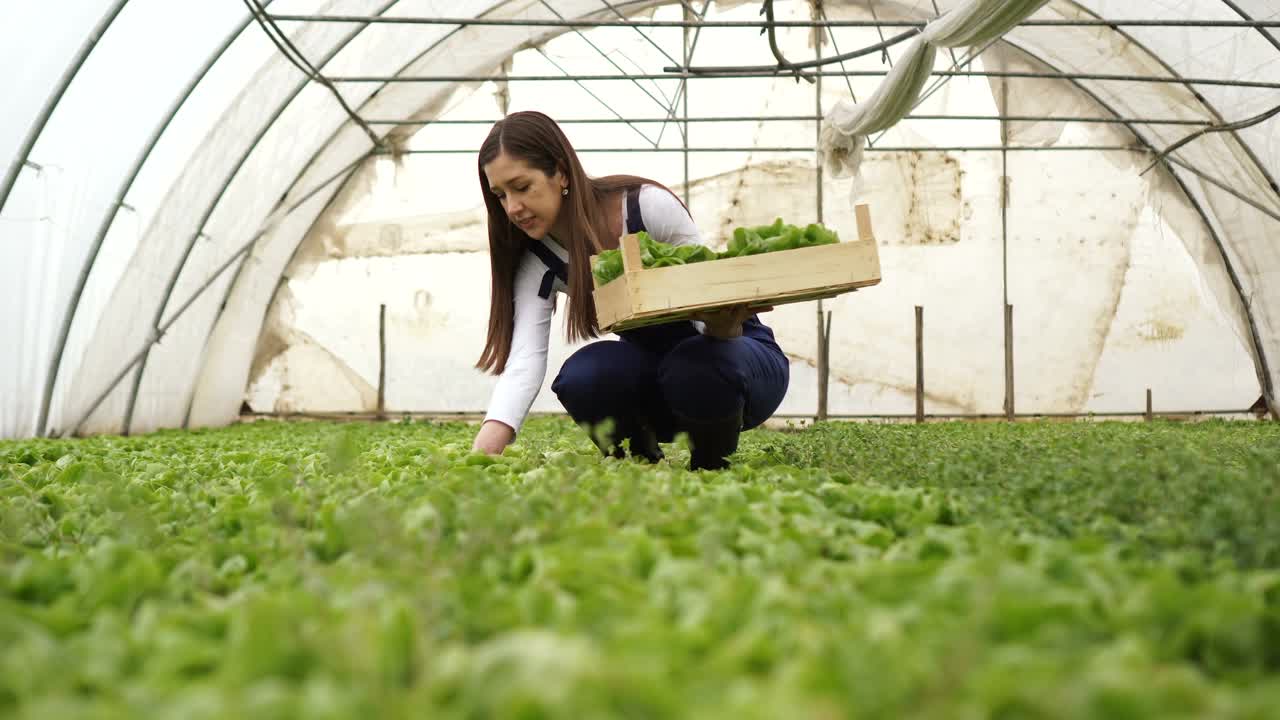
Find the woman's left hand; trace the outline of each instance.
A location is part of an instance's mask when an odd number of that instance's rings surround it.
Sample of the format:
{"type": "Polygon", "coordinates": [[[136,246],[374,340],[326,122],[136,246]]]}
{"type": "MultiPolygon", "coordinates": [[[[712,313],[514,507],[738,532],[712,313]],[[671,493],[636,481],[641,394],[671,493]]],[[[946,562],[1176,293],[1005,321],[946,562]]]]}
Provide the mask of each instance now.
{"type": "Polygon", "coordinates": [[[717,310],[694,314],[693,319],[703,322],[705,326],[704,335],[726,340],[742,336],[742,323],[754,314],[772,310],[772,307],[752,308],[746,305],[739,305],[717,310]]]}

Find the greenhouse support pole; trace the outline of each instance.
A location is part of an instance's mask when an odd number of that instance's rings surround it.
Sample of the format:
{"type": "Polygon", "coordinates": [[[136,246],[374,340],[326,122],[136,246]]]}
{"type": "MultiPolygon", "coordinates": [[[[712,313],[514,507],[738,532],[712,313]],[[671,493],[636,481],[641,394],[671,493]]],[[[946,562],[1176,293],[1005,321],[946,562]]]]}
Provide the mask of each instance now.
{"type": "Polygon", "coordinates": [[[923,356],[923,306],[916,305],[915,310],[916,369],[916,396],[915,419],[916,423],[924,423],[924,379],[923,356]]]}
{"type": "Polygon", "coordinates": [[[1005,345],[1004,349],[1005,363],[1005,407],[1006,419],[1012,422],[1015,418],[1014,373],[1013,318],[1013,306],[1007,303],[1004,306],[1004,325],[1005,345]]]}
{"type": "MultiPolygon", "coordinates": [[[[817,404],[816,421],[828,420],[829,404],[829,331],[830,325],[829,312],[824,323],[824,301],[818,298],[816,306],[816,328],[817,404]]],[[[824,169],[822,154],[815,151],[816,161],[815,184],[815,196],[817,223],[823,224],[824,216],[823,173],[824,169]]],[[[822,79],[819,75],[814,83],[815,91],[815,117],[822,118],[822,79]]],[[[815,57],[822,58],[823,33],[819,30],[813,34],[815,57]]],[[[813,6],[813,16],[815,20],[821,15],[821,0],[815,0],[813,6]]],[[[820,145],[821,133],[821,120],[816,124],[815,135],[815,149],[820,145]]]]}
{"type": "MultiPolygon", "coordinates": [[[[687,118],[682,125],[683,192],[683,197],[687,208],[690,202],[689,134],[689,124],[687,120],[689,116],[688,99],[688,92],[689,84],[686,79],[681,81],[679,94],[681,98],[683,118],[687,118]]],[[[686,25],[682,29],[683,64],[687,67],[691,61],[690,28],[686,25]]],[[[682,7],[682,17],[687,22],[691,16],[691,11],[689,5],[685,4],[682,7]]]]}
{"type": "MultiPolygon", "coordinates": [[[[1010,178],[1008,174],[1008,166],[1009,124],[1003,118],[1000,122],[1001,164],[1000,207],[1002,234],[1002,273],[1004,332],[1005,390],[1004,407],[1007,421],[1013,422],[1015,418],[1013,351],[1013,328],[1012,307],[1009,302],[1008,281],[1008,211],[1010,203],[1010,178]]],[[[1002,106],[1001,115],[1008,114],[1008,80],[1002,80],[1001,85],[1002,106]]]]}
{"type": "MultiPolygon", "coordinates": [[[[1250,88],[1273,90],[1280,89],[1280,82],[1224,79],[1209,77],[1192,77],[1186,78],[1150,75],[1132,75],[1097,73],[1058,73],[1054,74],[1019,71],[1000,72],[967,70],[933,71],[939,80],[935,85],[939,87],[948,79],[956,77],[977,78],[1002,77],[1076,81],[1080,80],[1250,88]]],[[[604,81],[625,81],[635,83],[641,80],[776,78],[779,72],[776,66],[757,66],[691,67],[687,71],[674,65],[660,73],[567,74],[560,75],[523,75],[510,77],[511,82],[604,81]]],[[[339,75],[325,77],[331,82],[337,84],[444,83],[469,83],[492,82],[493,75],[466,74],[462,75],[339,75]]],[[[842,77],[886,77],[890,71],[877,70],[815,71],[806,73],[811,76],[842,77]]],[[[670,108],[657,101],[663,111],[670,112],[670,108]]],[[[916,106],[926,99],[923,95],[916,106]]]]}
{"type": "MultiPolygon", "coordinates": [[[[583,17],[568,20],[492,18],[484,17],[427,17],[405,16],[386,17],[346,14],[320,14],[274,13],[269,16],[277,22],[354,23],[418,25],[446,25],[492,27],[610,28],[676,28],[696,24],[685,21],[637,20],[594,20],[583,17]]],[[[1018,27],[1073,27],[1114,29],[1118,27],[1241,28],[1263,31],[1269,28],[1280,28],[1280,21],[1251,19],[1241,11],[1237,11],[1246,19],[1238,21],[1201,19],[1062,19],[1024,20],[1018,27]]],[[[733,28],[764,29],[771,25],[778,28],[804,28],[822,26],[845,28],[924,28],[929,21],[835,20],[776,20],[772,23],[762,20],[709,21],[705,26],[713,28],[733,28]]],[[[1230,7],[1236,8],[1230,0],[1222,0],[1230,7]]]]}
{"type": "MultiPolygon", "coordinates": [[[[929,114],[910,113],[902,118],[906,120],[952,121],[957,120],[1052,122],[1069,122],[1095,124],[1123,124],[1130,123],[1193,127],[1200,128],[1210,125],[1210,121],[1172,118],[1156,118],[1076,117],[1051,115],[929,114]]],[[[621,118],[556,118],[559,125],[580,124],[651,123],[686,122],[694,123],[750,122],[784,122],[821,121],[823,117],[812,115],[791,115],[747,116],[725,115],[726,116],[621,118]]],[[[431,125],[478,125],[491,126],[493,121],[488,119],[453,119],[407,120],[400,121],[381,118],[365,121],[372,126],[384,125],[412,127],[431,125]]]]}
{"type": "MultiPolygon", "coordinates": [[[[1138,154],[1154,154],[1151,148],[1121,145],[1066,145],[1052,146],[1010,147],[1008,152],[1096,152],[1101,151],[1130,152],[1138,154]]],[[[792,146],[730,146],[689,147],[688,153],[718,153],[722,152],[739,153],[811,153],[815,150],[811,144],[792,146]]],[[[946,152],[1001,153],[999,145],[983,146],[895,146],[867,147],[865,151],[869,153],[900,152],[946,152]]],[[[639,153],[684,152],[682,147],[587,147],[575,148],[576,153],[639,153]]],[[[370,154],[400,156],[423,155],[475,154],[474,148],[441,148],[437,147],[397,151],[375,150],[370,154]]]]}
{"type": "MultiPolygon", "coordinates": [[[[665,117],[651,121],[656,122],[661,122],[656,144],[660,144],[665,134],[665,130],[669,122],[676,122],[682,131],[687,143],[688,125],[677,117],[676,106],[681,104],[685,109],[683,115],[687,118],[687,112],[688,104],[685,96],[688,86],[687,79],[681,79],[671,104],[671,112],[667,113],[665,117]]],[[[698,24],[690,40],[687,29],[682,33],[685,49],[683,58],[692,58],[700,39],[702,27],[698,24]]],[[[703,4],[703,10],[699,15],[689,2],[682,2],[682,12],[688,13],[683,16],[696,18],[699,22],[705,17],[712,0],[706,0],[703,4]]],[[[687,193],[684,197],[688,206],[688,198],[687,193]]],[[[646,120],[640,122],[650,122],[646,120]]]]}
{"type": "Polygon", "coordinates": [[[379,318],[379,367],[377,401],[377,416],[379,420],[386,420],[385,390],[386,374],[386,304],[382,303],[380,307],[379,318]]]}
{"type": "Polygon", "coordinates": [[[828,401],[829,353],[828,338],[824,330],[824,309],[823,302],[820,298],[817,302],[816,313],[817,318],[816,357],[817,381],[817,409],[815,417],[815,421],[824,421],[828,419],[829,400],[828,401]]]}

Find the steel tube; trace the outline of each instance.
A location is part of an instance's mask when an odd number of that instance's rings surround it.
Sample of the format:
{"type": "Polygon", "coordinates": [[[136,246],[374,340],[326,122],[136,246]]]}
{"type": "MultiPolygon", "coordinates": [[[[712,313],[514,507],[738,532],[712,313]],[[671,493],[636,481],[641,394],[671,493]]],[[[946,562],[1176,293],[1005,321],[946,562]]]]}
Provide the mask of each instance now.
{"type": "MultiPolygon", "coordinates": [[[[995,77],[1083,81],[1142,82],[1164,84],[1182,84],[1280,89],[1280,82],[1248,81],[1224,79],[1089,73],[1068,73],[1002,72],[966,70],[962,71],[936,71],[931,74],[938,77],[995,77]]],[[[732,72],[730,67],[724,71],[694,67],[687,71],[675,68],[668,72],[635,74],[544,75],[508,76],[502,79],[507,82],[592,81],[624,81],[673,79],[733,79],[786,77],[785,71],[756,72],[732,72]]],[[[335,83],[469,83],[491,81],[497,79],[491,75],[419,75],[413,76],[333,76],[328,79],[335,83]]],[[[884,77],[888,71],[869,70],[865,71],[820,71],[824,77],[884,77]]]]}
{"type": "MultiPolygon", "coordinates": [[[[1005,149],[998,146],[955,146],[937,147],[915,146],[881,146],[874,148],[867,148],[867,152],[1000,152],[1005,149]]],[[[1048,146],[1007,147],[1008,152],[1097,151],[1119,151],[1149,153],[1154,152],[1147,147],[1131,146],[1083,146],[1048,146]]],[[[808,146],[773,147],[688,147],[687,152],[814,152],[816,148],[808,146]]],[[[577,153],[592,153],[615,152],[621,153],[640,152],[686,152],[684,147],[629,147],[614,148],[574,148],[577,153]]],[[[397,151],[395,155],[472,154],[476,153],[475,149],[444,148],[397,151]]],[[[385,151],[379,151],[372,154],[392,154],[385,151]]]]}
{"type": "Polygon", "coordinates": [[[101,38],[108,30],[129,0],[117,0],[100,18],[92,31],[80,46],[73,61],[62,74],[56,87],[46,100],[39,114],[28,131],[21,146],[15,154],[4,176],[0,181],[0,210],[2,210],[23,166],[35,164],[29,162],[29,155],[68,88],[86,62],[101,38]]]}
{"type": "MultiPolygon", "coordinates": [[[[767,22],[763,20],[694,22],[688,21],[632,20],[586,20],[511,19],[468,17],[383,17],[352,15],[270,14],[271,18],[279,22],[312,22],[366,24],[405,24],[434,25],[592,28],[603,27],[676,28],[704,26],[714,28],[744,28],[759,29],[768,27],[791,28],[825,27],[840,28],[923,28],[928,22],[920,21],[836,20],[824,21],[804,20],[767,22]]],[[[1126,20],[1026,20],[1017,27],[1177,27],[1214,28],[1280,28],[1280,21],[1234,21],[1179,19],[1130,19],[1126,20]]]]}
{"type": "MultiPolygon", "coordinates": [[[[903,120],[922,120],[935,121],[942,120],[1029,122],[1074,122],[1096,124],[1149,124],[1199,126],[1209,125],[1212,121],[1169,118],[1118,118],[1050,116],[951,115],[906,115],[903,120]]],[[[557,124],[575,124],[662,123],[671,122],[688,123],[729,122],[820,122],[825,118],[817,115],[790,115],[786,116],[735,116],[713,117],[637,118],[578,118],[556,119],[557,124]]],[[[485,126],[492,125],[497,119],[420,120],[420,121],[380,119],[366,121],[371,125],[414,126],[441,125],[470,125],[485,126]]]]}
{"type": "MultiPolygon", "coordinates": [[[[245,20],[225,38],[223,42],[191,79],[153,132],[144,148],[139,154],[127,177],[119,186],[114,203],[107,209],[83,264],[60,328],[57,342],[42,396],[36,434],[43,437],[46,433],[49,411],[73,322],[89,276],[96,262],[100,250],[120,208],[128,207],[125,200],[139,174],[172,121],[205,77],[252,21],[245,20]]],[[[275,0],[266,0],[265,4],[269,4],[275,0]]]]}

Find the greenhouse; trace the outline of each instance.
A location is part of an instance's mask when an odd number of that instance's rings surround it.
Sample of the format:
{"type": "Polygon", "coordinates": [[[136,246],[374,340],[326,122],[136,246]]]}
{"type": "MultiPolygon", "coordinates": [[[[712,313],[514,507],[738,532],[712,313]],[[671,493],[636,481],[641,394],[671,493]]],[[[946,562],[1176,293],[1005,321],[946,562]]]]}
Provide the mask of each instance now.
{"type": "Polygon", "coordinates": [[[6,289],[0,380],[0,685],[0,715],[128,717],[160,708],[173,717],[1269,717],[1280,704],[1280,430],[1280,324],[1280,5],[1272,0],[675,0],[223,0],[10,2],[1,7],[0,281],[6,289]],[[856,291],[781,300],[760,315],[782,356],[785,395],[753,423],[739,414],[721,475],[706,473],[688,426],[642,463],[636,437],[613,453],[556,389],[557,370],[599,339],[573,336],[574,305],[555,300],[540,387],[496,453],[478,452],[507,379],[483,371],[498,308],[494,167],[481,151],[495,124],[528,110],[552,117],[592,178],[625,174],[654,179],[682,203],[710,257],[724,257],[738,230],[783,222],[873,242],[878,274],[856,291]]]}
{"type": "MultiPolygon", "coordinates": [[[[316,80],[301,72],[239,2],[202,3],[199,9],[135,0],[60,7],[21,3],[6,11],[4,51],[15,68],[0,134],[7,169],[1,189],[10,351],[5,354],[3,436],[24,437],[226,425],[247,405],[256,412],[372,411],[377,397],[379,305],[386,304],[385,407],[423,413],[483,411],[491,381],[473,370],[486,321],[483,213],[473,178],[474,154],[489,124],[511,110],[540,108],[562,122],[594,175],[626,169],[679,189],[708,244],[723,242],[726,228],[782,218],[818,219],[849,235],[854,199],[870,206],[885,273],[880,287],[831,300],[829,411],[832,415],[895,415],[914,410],[914,305],[923,307],[928,413],[1001,414],[1006,410],[1006,344],[1011,345],[1014,408],[1021,413],[1141,412],[1148,387],[1157,411],[1240,411],[1273,392],[1280,370],[1274,244],[1280,213],[1275,107],[1280,101],[1275,9],[1243,2],[1162,4],[1048,3],[996,41],[938,52],[931,82],[905,120],[871,136],[859,186],[818,166],[820,119],[839,104],[875,93],[906,41],[807,72],[807,81],[777,70],[757,4],[597,3],[269,3],[269,19],[316,80]],[[1014,307],[1008,344],[1004,304],[1014,307]]],[[[948,3],[777,3],[773,35],[782,57],[796,63],[847,54],[920,27],[948,3]]],[[[818,323],[811,303],[780,308],[771,318],[796,374],[782,413],[816,414],[818,323]]],[[[562,333],[554,333],[553,361],[566,355],[562,333]]],[[[559,409],[544,391],[534,410],[559,409]]]]}

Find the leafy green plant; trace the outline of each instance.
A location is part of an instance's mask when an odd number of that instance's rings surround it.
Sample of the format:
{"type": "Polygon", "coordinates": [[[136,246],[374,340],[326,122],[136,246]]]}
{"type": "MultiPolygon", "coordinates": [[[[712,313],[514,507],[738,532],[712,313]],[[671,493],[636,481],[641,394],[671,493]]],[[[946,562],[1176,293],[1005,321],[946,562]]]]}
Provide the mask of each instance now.
{"type": "MultiPolygon", "coordinates": [[[[719,253],[698,244],[674,246],[654,240],[647,232],[637,233],[643,268],[665,267],[828,244],[839,242],[838,233],[813,223],[803,228],[784,224],[780,217],[773,224],[748,228],[736,228],[726,250],[719,253]]],[[[605,285],[623,274],[621,251],[616,249],[604,251],[597,255],[592,269],[599,286],[605,285]]]]}
{"type": "Polygon", "coordinates": [[[838,234],[834,231],[817,224],[810,224],[804,228],[792,225],[784,224],[781,218],[777,218],[773,224],[748,228],[739,227],[735,229],[727,249],[719,257],[735,257],[830,244],[839,242],[838,234]]]}
{"type": "Polygon", "coordinates": [[[1267,718],[1280,702],[1280,427],[1270,423],[820,424],[798,432],[749,431],[730,471],[689,473],[686,444],[676,442],[656,466],[601,457],[584,433],[565,420],[533,419],[501,457],[469,453],[474,427],[461,423],[338,424],[261,422],[218,430],[160,432],[146,437],[0,442],[0,717],[824,718],[828,717],[1267,718]]]}

